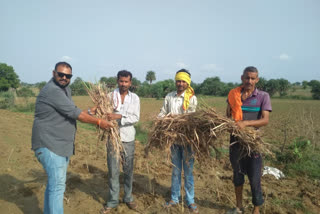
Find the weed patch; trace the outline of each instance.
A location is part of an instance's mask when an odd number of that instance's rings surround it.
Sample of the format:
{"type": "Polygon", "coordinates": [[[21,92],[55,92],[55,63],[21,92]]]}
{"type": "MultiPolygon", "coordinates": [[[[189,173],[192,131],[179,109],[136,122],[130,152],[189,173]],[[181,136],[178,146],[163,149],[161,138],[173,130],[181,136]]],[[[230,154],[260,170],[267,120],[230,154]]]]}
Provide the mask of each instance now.
{"type": "Polygon", "coordinates": [[[141,122],[140,122],[135,125],[136,133],[136,140],[137,140],[143,144],[146,144],[148,140],[148,131],[144,129],[141,122]]]}
{"type": "Polygon", "coordinates": [[[300,175],[298,176],[304,175],[314,179],[320,179],[320,170],[319,166],[320,164],[320,160],[319,149],[313,148],[310,141],[299,136],[294,142],[289,145],[281,152],[279,151],[275,152],[276,156],[276,161],[280,164],[285,164],[284,170],[286,174],[293,176],[300,175]]]}

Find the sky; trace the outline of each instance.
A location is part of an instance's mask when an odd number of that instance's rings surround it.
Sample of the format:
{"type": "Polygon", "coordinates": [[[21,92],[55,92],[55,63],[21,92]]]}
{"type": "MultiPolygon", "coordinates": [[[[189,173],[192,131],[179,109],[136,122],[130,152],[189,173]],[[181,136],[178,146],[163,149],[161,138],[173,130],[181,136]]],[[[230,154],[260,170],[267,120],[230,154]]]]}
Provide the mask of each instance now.
{"type": "Polygon", "coordinates": [[[22,82],[33,83],[50,80],[55,63],[62,61],[69,62],[73,68],[73,79],[80,77],[86,81],[96,82],[103,76],[108,77],[115,76],[119,70],[130,70],[139,81],[145,81],[146,73],[151,70],[155,72],[157,81],[174,78],[175,72],[182,68],[189,69],[193,83],[200,83],[208,77],[218,77],[224,82],[239,82],[243,69],[247,66],[254,66],[258,68],[260,77],[271,79],[284,78],[293,83],[320,79],[320,0],[159,0],[54,0],[0,0],[0,62],[12,66],[22,82]]]}

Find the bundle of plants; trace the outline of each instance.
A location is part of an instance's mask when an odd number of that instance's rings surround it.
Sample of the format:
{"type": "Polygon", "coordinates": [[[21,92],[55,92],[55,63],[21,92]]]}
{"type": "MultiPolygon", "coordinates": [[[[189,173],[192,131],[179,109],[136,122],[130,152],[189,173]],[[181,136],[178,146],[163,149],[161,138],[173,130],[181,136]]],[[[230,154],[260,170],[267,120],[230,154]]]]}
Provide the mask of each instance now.
{"type": "Polygon", "coordinates": [[[212,149],[218,152],[218,139],[223,137],[227,134],[231,134],[235,136],[237,140],[235,143],[239,143],[242,151],[242,155],[251,154],[252,152],[269,153],[269,151],[265,145],[261,137],[261,132],[253,128],[239,129],[234,121],[217,113],[214,108],[202,107],[201,109],[193,113],[177,115],[172,115],[170,114],[162,118],[157,118],[154,123],[146,148],[146,154],[155,148],[165,151],[169,158],[171,154],[170,148],[174,144],[185,146],[191,146],[195,156],[200,160],[209,157],[212,149]]]}
{"type": "MultiPolygon", "coordinates": [[[[102,83],[92,84],[94,83],[84,83],[89,96],[96,107],[96,112],[95,116],[102,119],[107,120],[107,113],[113,113],[113,99],[111,95],[110,91],[106,85],[102,83]]],[[[121,159],[120,154],[121,151],[123,151],[123,148],[120,136],[118,124],[116,120],[111,120],[113,121],[109,121],[113,124],[113,127],[107,130],[102,129],[101,130],[99,126],[97,126],[98,132],[98,139],[101,141],[107,141],[107,143],[112,143],[116,156],[119,160],[121,159]]]]}

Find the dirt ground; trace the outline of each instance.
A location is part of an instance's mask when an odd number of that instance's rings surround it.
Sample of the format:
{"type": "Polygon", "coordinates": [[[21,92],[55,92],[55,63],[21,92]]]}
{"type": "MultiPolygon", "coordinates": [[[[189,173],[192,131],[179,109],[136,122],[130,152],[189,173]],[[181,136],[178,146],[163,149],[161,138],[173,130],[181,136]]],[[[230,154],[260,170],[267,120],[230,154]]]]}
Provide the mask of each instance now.
{"type": "MultiPolygon", "coordinates": [[[[4,110],[0,110],[1,121],[0,126],[0,213],[9,214],[35,214],[42,213],[44,194],[46,182],[46,175],[42,167],[37,161],[31,148],[31,131],[33,119],[33,115],[28,115],[21,113],[16,113],[4,110]]],[[[67,189],[65,195],[65,214],[85,214],[98,213],[105,201],[108,187],[107,182],[107,172],[105,144],[97,142],[95,130],[89,126],[80,124],[78,130],[76,140],[76,155],[72,156],[67,175],[67,189]]],[[[187,208],[183,204],[171,210],[164,210],[163,205],[170,196],[171,165],[166,162],[166,155],[161,152],[153,152],[148,158],[144,158],[144,146],[136,141],[133,193],[138,206],[138,212],[129,210],[123,202],[112,213],[144,213],[148,214],[165,213],[188,213],[187,208]]],[[[262,208],[262,213],[320,213],[320,183],[303,177],[276,180],[271,174],[262,178],[265,203],[262,208]]],[[[227,155],[219,160],[211,159],[205,164],[196,162],[194,171],[195,183],[195,199],[201,213],[210,213],[214,214],[223,213],[234,206],[235,199],[233,191],[231,167],[227,155]]],[[[249,185],[247,180],[244,192],[244,202],[247,212],[252,208],[249,185]]]]}

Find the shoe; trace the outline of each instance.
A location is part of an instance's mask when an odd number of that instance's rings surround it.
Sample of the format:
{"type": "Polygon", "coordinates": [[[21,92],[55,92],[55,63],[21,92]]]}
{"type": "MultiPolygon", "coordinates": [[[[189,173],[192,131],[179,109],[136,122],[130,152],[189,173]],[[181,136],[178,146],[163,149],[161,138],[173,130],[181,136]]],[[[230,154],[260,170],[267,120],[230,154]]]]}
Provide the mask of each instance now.
{"type": "Polygon", "coordinates": [[[194,213],[198,214],[199,212],[198,208],[197,208],[196,204],[190,204],[189,206],[188,204],[189,211],[190,213],[194,213]]]}
{"type": "Polygon", "coordinates": [[[226,212],[226,214],[244,214],[244,208],[240,208],[240,209],[236,207],[236,208],[231,209],[226,212]]]}
{"type": "Polygon", "coordinates": [[[174,207],[178,205],[178,203],[173,201],[174,200],[170,200],[170,201],[165,203],[164,206],[164,208],[169,208],[174,207]]]}
{"type": "Polygon", "coordinates": [[[136,210],[138,206],[135,202],[131,201],[133,202],[126,202],[126,206],[127,205],[129,209],[134,210],[136,210]]]}
{"type": "Polygon", "coordinates": [[[101,214],[105,214],[110,213],[113,208],[111,207],[109,207],[105,205],[99,212],[101,214]]]}

